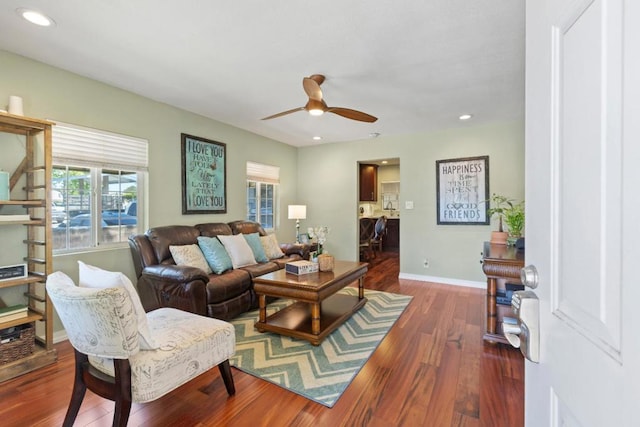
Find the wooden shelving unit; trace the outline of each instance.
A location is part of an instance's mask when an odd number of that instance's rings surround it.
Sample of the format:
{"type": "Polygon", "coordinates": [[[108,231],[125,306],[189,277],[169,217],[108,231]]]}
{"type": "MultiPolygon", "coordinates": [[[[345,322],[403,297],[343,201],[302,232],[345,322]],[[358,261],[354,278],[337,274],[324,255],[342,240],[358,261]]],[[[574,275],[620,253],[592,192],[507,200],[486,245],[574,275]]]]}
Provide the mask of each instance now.
{"type": "Polygon", "coordinates": [[[10,179],[10,190],[14,189],[24,176],[23,199],[17,200],[0,201],[0,208],[7,206],[23,207],[31,217],[27,221],[0,221],[0,240],[2,245],[22,244],[26,246],[26,255],[22,261],[27,264],[28,277],[0,281],[0,298],[3,290],[19,286],[25,287],[24,300],[29,309],[27,317],[6,322],[0,322],[0,329],[31,323],[36,327],[36,343],[34,352],[30,355],[0,366],[0,381],[4,381],[53,363],[57,360],[57,353],[53,346],[53,326],[52,305],[46,293],[45,284],[47,276],[52,272],[52,223],[50,211],[52,205],[51,196],[51,175],[52,171],[51,140],[53,123],[48,121],[0,113],[0,132],[20,135],[24,136],[25,156],[12,173],[10,179]],[[25,228],[24,239],[20,242],[7,241],[3,235],[4,227],[21,227],[25,228]]]}

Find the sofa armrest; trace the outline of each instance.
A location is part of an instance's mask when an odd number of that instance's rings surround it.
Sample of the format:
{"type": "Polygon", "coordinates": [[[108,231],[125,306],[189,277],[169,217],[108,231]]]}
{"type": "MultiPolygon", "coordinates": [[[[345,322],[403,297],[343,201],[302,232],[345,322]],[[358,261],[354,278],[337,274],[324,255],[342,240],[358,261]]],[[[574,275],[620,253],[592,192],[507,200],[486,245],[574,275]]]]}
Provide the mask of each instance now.
{"type": "Polygon", "coordinates": [[[309,259],[310,245],[303,243],[281,243],[279,246],[285,255],[290,255],[295,254],[300,255],[304,259],[309,259]]]}
{"type": "Polygon", "coordinates": [[[138,282],[138,290],[143,306],[147,312],[163,307],[169,307],[207,316],[207,298],[206,287],[210,277],[200,269],[192,267],[172,265],[154,265],[144,268],[138,282]]]}
{"type": "Polygon", "coordinates": [[[160,277],[178,282],[187,282],[195,280],[201,280],[206,283],[209,279],[208,275],[202,270],[198,268],[183,265],[163,264],[155,264],[157,265],[148,266],[143,269],[142,274],[148,276],[160,277]]]}

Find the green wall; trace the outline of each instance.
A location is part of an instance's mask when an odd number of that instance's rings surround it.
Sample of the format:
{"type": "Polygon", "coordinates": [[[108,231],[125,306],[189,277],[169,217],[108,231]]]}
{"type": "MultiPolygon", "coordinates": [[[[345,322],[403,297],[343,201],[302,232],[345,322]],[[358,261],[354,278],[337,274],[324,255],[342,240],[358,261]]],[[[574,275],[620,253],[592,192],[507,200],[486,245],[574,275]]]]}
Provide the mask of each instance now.
{"type": "Polygon", "coordinates": [[[313,165],[314,177],[310,180],[304,170],[299,170],[299,202],[307,204],[307,218],[301,226],[329,226],[331,230],[326,248],[339,258],[356,259],[358,252],[358,181],[357,162],[390,158],[400,158],[400,269],[402,277],[473,285],[485,281],[479,262],[483,242],[489,239],[492,226],[448,225],[436,225],[436,183],[435,160],[488,155],[490,168],[490,191],[504,194],[520,200],[524,195],[524,123],[521,121],[484,126],[469,126],[426,134],[371,139],[346,143],[320,145],[298,149],[298,164],[313,165]],[[413,201],[414,209],[405,210],[405,201],[413,201]],[[425,257],[429,259],[431,265],[427,270],[423,266],[425,257]]]}
{"type": "MultiPolygon", "coordinates": [[[[182,110],[19,56],[0,50],[1,77],[0,86],[0,109],[8,101],[10,94],[23,97],[25,115],[105,130],[147,139],[149,143],[149,170],[147,207],[148,227],[173,224],[194,224],[204,222],[226,222],[244,218],[246,210],[246,161],[250,160],[280,167],[280,209],[286,213],[286,205],[296,203],[297,179],[297,151],[294,147],[182,110]],[[185,133],[227,143],[227,186],[228,214],[194,215],[182,215],[181,196],[180,133],[185,133]]],[[[77,259],[103,268],[122,271],[133,280],[135,276],[129,249],[125,248],[55,256],[53,270],[61,270],[77,281],[77,259]]],[[[280,228],[277,233],[279,241],[292,241],[295,237],[295,222],[288,220],[285,213],[281,218],[280,228]]],[[[20,257],[6,263],[21,263],[20,257]]]]}
{"type": "MultiPolygon", "coordinates": [[[[277,232],[279,241],[292,241],[295,237],[295,222],[286,218],[287,204],[307,203],[307,219],[302,221],[302,228],[324,225],[331,228],[327,249],[339,258],[357,260],[358,224],[357,162],[387,158],[400,158],[401,206],[401,277],[476,285],[484,281],[479,262],[482,242],[489,239],[491,226],[436,226],[435,160],[485,155],[490,155],[490,190],[518,198],[524,195],[524,126],[522,121],[477,126],[467,123],[460,128],[431,133],[389,137],[297,148],[58,69],[1,50],[2,78],[0,85],[0,108],[10,95],[23,96],[25,115],[110,131],[148,139],[150,160],[147,203],[148,227],[172,224],[194,224],[207,221],[224,222],[242,218],[245,214],[245,164],[248,160],[280,166],[280,217],[277,232]],[[181,215],[180,136],[182,132],[227,143],[227,177],[228,213],[223,215],[181,215]],[[404,209],[405,201],[414,201],[414,210],[404,209]],[[430,269],[423,268],[424,258],[430,258],[430,269]]],[[[106,269],[119,270],[134,279],[133,265],[127,248],[54,256],[54,270],[62,270],[77,280],[77,259],[106,269]]]]}

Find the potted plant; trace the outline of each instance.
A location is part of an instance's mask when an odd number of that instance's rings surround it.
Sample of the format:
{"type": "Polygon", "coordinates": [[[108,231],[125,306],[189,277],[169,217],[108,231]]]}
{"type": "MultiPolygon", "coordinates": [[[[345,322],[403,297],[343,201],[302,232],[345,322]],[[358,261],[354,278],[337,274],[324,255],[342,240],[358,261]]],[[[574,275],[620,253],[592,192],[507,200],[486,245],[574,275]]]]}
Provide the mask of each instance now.
{"type": "MultiPolygon", "coordinates": [[[[494,193],[491,198],[485,202],[490,202],[490,206],[487,212],[490,217],[497,217],[498,223],[498,231],[493,231],[492,233],[490,242],[491,244],[506,245],[509,234],[504,230],[503,223],[503,219],[506,223],[506,216],[514,207],[513,200],[501,195],[494,193]]],[[[525,212],[522,209],[523,217],[525,212]]],[[[524,219],[522,223],[524,226],[524,219]]],[[[520,231],[522,231],[521,227],[520,231]]]]}
{"type": "Polygon", "coordinates": [[[523,231],[525,223],[524,201],[516,204],[512,203],[510,207],[505,210],[504,215],[504,221],[507,226],[509,235],[508,240],[508,244],[515,244],[517,239],[523,237],[523,231]]]}

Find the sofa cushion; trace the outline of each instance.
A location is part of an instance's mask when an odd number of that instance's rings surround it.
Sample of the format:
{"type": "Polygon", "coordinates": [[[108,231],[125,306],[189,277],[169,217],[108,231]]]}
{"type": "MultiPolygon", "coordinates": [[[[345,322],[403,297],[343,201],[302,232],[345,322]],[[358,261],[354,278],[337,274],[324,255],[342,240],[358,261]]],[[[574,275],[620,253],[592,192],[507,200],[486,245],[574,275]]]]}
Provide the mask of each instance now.
{"type": "Polygon", "coordinates": [[[279,264],[270,261],[265,263],[257,263],[253,265],[248,265],[241,268],[243,270],[247,272],[254,278],[280,269],[279,264]]]}
{"type": "Polygon", "coordinates": [[[195,225],[195,227],[198,231],[201,236],[211,237],[215,237],[219,235],[233,235],[232,230],[228,224],[224,223],[204,223],[195,225]]]}
{"type": "Polygon", "coordinates": [[[268,259],[272,260],[275,259],[281,258],[285,255],[280,248],[275,233],[270,235],[260,237],[261,244],[268,259]]]}
{"type": "Polygon", "coordinates": [[[211,275],[210,280],[206,286],[206,294],[207,304],[215,304],[226,301],[247,292],[251,290],[252,286],[251,275],[243,269],[230,269],[219,275],[211,275]]]}
{"type": "Polygon", "coordinates": [[[78,260],[79,268],[79,286],[89,288],[105,288],[120,287],[125,289],[130,297],[136,318],[138,331],[140,348],[149,350],[158,348],[156,343],[149,328],[146,314],[138,294],[130,280],[122,272],[113,272],[101,269],[97,267],[86,264],[78,260]]]}
{"type": "Polygon", "coordinates": [[[217,237],[224,246],[232,261],[233,268],[237,268],[255,264],[257,263],[255,259],[252,251],[249,245],[242,235],[235,235],[229,236],[221,235],[217,237]]]}
{"type": "Polygon", "coordinates": [[[258,222],[247,220],[237,220],[228,223],[229,227],[233,234],[249,234],[257,232],[262,236],[267,234],[263,227],[258,222]]]}
{"type": "Polygon", "coordinates": [[[256,232],[257,233],[245,234],[241,234],[245,239],[249,245],[254,255],[255,260],[259,263],[269,262],[269,258],[266,255],[260,239],[260,235],[256,232]]]}
{"type": "Polygon", "coordinates": [[[213,273],[200,248],[196,243],[191,245],[170,245],[169,248],[173,258],[176,264],[199,268],[207,274],[213,273]]]}
{"type": "Polygon", "coordinates": [[[166,226],[156,227],[148,230],[145,234],[148,238],[152,246],[159,264],[163,264],[174,263],[172,259],[169,247],[171,245],[185,245],[197,243],[197,238],[200,234],[199,230],[191,226],[179,225],[166,226]]]}
{"type": "Polygon", "coordinates": [[[233,268],[232,262],[225,248],[216,237],[212,237],[198,236],[198,244],[207,262],[215,274],[221,274],[225,271],[233,268]]]}

